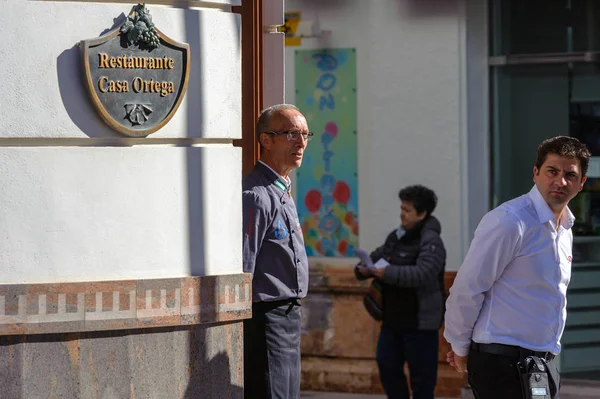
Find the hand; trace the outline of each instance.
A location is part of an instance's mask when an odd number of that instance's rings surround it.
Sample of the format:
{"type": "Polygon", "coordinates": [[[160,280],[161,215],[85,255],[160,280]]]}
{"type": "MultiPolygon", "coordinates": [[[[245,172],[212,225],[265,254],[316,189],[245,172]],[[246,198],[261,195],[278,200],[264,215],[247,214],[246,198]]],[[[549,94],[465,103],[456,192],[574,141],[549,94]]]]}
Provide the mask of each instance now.
{"type": "Polygon", "coordinates": [[[447,353],[447,361],[451,367],[453,367],[456,371],[461,372],[467,372],[467,356],[459,356],[455,354],[453,350],[452,350],[447,353]]]}
{"type": "Polygon", "coordinates": [[[360,274],[366,277],[372,277],[371,269],[368,268],[361,263],[357,265],[357,269],[360,274]]]}
{"type": "Polygon", "coordinates": [[[382,267],[384,268],[380,268],[374,269],[371,271],[371,275],[377,278],[382,279],[383,279],[386,267],[382,267]]]}

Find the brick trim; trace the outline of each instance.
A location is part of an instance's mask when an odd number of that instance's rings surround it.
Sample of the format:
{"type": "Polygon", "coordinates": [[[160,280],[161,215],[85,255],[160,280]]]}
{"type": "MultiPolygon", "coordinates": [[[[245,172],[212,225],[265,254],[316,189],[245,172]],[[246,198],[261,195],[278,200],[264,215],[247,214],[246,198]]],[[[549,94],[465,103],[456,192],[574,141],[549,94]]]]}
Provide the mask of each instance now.
{"type": "Polygon", "coordinates": [[[236,274],[232,275],[134,280],[38,284],[0,285],[0,335],[12,335],[131,329],[200,324],[246,319],[251,317],[251,274],[236,274]]]}

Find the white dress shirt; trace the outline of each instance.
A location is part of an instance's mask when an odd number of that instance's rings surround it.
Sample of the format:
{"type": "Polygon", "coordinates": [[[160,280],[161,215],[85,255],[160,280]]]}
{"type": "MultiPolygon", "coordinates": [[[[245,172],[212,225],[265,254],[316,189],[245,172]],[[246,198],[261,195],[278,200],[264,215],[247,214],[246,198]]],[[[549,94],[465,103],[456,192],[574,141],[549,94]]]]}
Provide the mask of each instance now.
{"type": "Polygon", "coordinates": [[[487,213],[482,219],[475,233],[470,248],[451,288],[447,304],[444,336],[458,356],[468,355],[471,340],[480,343],[494,343],[514,345],[537,351],[547,351],[558,355],[561,347],[560,340],[564,329],[566,317],[566,293],[571,274],[572,246],[572,228],[575,218],[567,206],[563,212],[558,229],[556,218],[535,185],[529,193],[509,201],[487,213]]]}

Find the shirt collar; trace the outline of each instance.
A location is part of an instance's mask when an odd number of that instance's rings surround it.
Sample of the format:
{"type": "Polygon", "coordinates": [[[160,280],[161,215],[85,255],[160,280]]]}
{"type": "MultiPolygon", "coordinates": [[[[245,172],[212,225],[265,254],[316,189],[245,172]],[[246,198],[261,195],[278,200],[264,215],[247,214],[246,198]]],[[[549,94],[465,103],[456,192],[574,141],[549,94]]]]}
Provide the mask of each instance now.
{"type": "MultiPolygon", "coordinates": [[[[554,227],[556,223],[556,219],[552,211],[540,193],[536,185],[534,185],[528,194],[532,201],[538,217],[540,223],[552,222],[551,223],[554,227]]],[[[566,206],[562,213],[561,220],[561,224],[565,229],[569,229],[574,225],[575,217],[570,210],[568,206],[566,206]]]]}
{"type": "Polygon", "coordinates": [[[285,178],[277,173],[277,172],[263,161],[259,159],[258,163],[259,163],[265,167],[275,175],[274,177],[276,178],[284,184],[285,188],[289,191],[291,187],[291,181],[289,178],[285,178]]]}

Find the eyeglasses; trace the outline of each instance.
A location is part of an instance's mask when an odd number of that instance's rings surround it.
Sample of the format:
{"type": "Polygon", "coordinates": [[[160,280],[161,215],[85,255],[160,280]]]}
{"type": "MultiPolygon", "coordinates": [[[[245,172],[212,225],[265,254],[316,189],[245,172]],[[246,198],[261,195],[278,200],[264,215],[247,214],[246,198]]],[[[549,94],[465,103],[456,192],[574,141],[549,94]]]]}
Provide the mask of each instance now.
{"type": "Polygon", "coordinates": [[[277,136],[278,135],[285,135],[288,141],[296,141],[300,139],[302,137],[303,140],[307,142],[311,140],[314,135],[312,132],[305,133],[297,131],[293,131],[289,130],[291,131],[277,132],[264,132],[265,134],[269,134],[277,136]]]}

